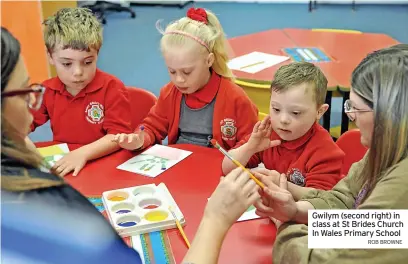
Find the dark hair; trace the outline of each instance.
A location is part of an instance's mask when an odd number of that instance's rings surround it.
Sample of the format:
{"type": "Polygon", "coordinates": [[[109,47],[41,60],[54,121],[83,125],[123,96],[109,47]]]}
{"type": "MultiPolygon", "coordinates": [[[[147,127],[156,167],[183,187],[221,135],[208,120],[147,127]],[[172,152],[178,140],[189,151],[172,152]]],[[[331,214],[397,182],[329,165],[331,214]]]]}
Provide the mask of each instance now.
{"type": "MultiPolygon", "coordinates": [[[[14,159],[24,164],[39,168],[43,163],[43,159],[39,153],[32,149],[28,148],[24,140],[18,139],[14,136],[19,133],[7,120],[4,116],[2,111],[1,118],[1,145],[2,167],[3,165],[3,157],[14,159]]],[[[4,91],[9,81],[11,75],[14,71],[19,60],[20,54],[20,42],[6,29],[1,27],[1,90],[4,91]]],[[[7,174],[7,170],[2,170],[1,181],[1,188],[10,191],[22,191],[55,186],[64,184],[62,178],[60,181],[43,179],[38,179],[30,177],[26,168],[22,168],[21,175],[12,176],[7,174]]]]}
{"type": "Polygon", "coordinates": [[[6,87],[12,73],[19,59],[21,49],[20,48],[20,44],[18,40],[5,28],[1,26],[1,91],[3,91],[6,87]]]}

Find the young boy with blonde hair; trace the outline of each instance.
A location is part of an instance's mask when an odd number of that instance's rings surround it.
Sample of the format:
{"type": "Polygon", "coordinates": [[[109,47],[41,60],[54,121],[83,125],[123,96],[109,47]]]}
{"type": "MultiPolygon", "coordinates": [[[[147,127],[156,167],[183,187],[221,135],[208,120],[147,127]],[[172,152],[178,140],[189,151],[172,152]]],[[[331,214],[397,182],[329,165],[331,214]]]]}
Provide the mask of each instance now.
{"type": "Polygon", "coordinates": [[[53,134],[53,140],[59,142],[79,144],[83,146],[67,154],[54,165],[53,169],[59,174],[63,176],[72,171],[75,177],[87,162],[111,153],[121,148],[113,140],[115,133],[131,133],[130,106],[126,88],[120,80],[113,76],[99,70],[96,65],[99,51],[102,44],[102,27],[100,23],[90,10],[83,8],[64,8],[45,21],[44,38],[50,63],[55,66],[58,77],[44,81],[43,85],[46,89],[41,107],[34,115],[32,130],[50,120],[53,134]]]}
{"type": "MultiPolygon", "coordinates": [[[[318,121],[329,108],[325,101],[327,89],[327,79],[318,67],[311,63],[301,62],[282,66],[275,74],[271,86],[270,115],[255,125],[251,134],[239,143],[237,148],[230,151],[231,155],[243,164],[251,168],[257,167],[260,163],[264,163],[266,169],[254,169],[259,173],[274,177],[274,182],[279,185],[279,176],[284,173],[288,179],[288,189],[297,200],[311,188],[330,190],[341,178],[341,168],[343,163],[344,153],[333,141],[328,131],[319,125],[318,121]]],[[[235,166],[229,159],[225,158],[222,165],[225,174],[231,171],[235,166]]]]}

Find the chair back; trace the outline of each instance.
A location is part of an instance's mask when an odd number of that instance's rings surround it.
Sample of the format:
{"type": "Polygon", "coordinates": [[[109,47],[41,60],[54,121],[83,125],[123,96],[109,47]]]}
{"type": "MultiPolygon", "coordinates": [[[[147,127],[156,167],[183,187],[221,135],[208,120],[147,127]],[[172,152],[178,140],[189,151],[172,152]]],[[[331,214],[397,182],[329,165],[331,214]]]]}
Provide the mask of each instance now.
{"type": "Polygon", "coordinates": [[[342,149],[345,154],[344,163],[343,161],[342,173],[344,177],[348,172],[352,164],[361,160],[364,156],[368,149],[361,144],[361,135],[359,129],[354,129],[345,132],[340,136],[336,142],[337,145],[342,149]]]}
{"type": "Polygon", "coordinates": [[[136,129],[140,125],[144,119],[148,114],[150,110],[157,102],[157,98],[154,94],[149,91],[140,88],[132,87],[127,87],[128,91],[131,108],[132,125],[132,129],[136,129]]]}

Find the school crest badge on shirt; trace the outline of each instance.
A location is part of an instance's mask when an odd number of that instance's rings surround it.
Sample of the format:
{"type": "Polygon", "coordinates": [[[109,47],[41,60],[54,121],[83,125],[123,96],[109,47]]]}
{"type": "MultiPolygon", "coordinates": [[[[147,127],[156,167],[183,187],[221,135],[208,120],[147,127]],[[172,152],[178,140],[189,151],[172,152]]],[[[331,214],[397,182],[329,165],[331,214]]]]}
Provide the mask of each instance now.
{"type": "Polygon", "coordinates": [[[290,182],[299,186],[304,187],[306,183],[306,182],[305,178],[300,170],[296,168],[292,168],[287,172],[287,176],[290,182]]]}
{"type": "Polygon", "coordinates": [[[92,102],[90,103],[89,103],[85,110],[86,116],[87,121],[91,123],[92,124],[99,124],[103,122],[104,116],[104,109],[103,105],[98,102],[92,102]]]}
{"type": "Polygon", "coordinates": [[[237,129],[235,124],[235,120],[228,118],[221,120],[220,124],[221,126],[222,139],[225,140],[235,140],[236,136],[237,129]]]}

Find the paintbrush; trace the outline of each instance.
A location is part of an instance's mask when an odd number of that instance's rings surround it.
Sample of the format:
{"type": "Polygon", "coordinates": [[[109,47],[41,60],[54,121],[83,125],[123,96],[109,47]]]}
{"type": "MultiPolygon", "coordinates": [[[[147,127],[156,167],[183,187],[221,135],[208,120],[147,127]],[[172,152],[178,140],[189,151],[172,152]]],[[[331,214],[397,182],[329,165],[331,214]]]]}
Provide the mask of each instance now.
{"type": "Polygon", "coordinates": [[[168,208],[175,220],[177,227],[179,230],[184,240],[188,247],[189,248],[190,248],[190,244],[184,231],[181,225],[181,224],[178,219],[174,212],[172,210],[170,205],[169,208],[168,208]]]}
{"type": "Polygon", "coordinates": [[[210,143],[228,158],[236,165],[239,167],[240,167],[249,174],[250,178],[254,180],[258,186],[260,186],[263,190],[265,187],[265,185],[260,181],[246,168],[237,160],[232,157],[228,152],[221,147],[215,139],[211,139],[210,143]]]}

